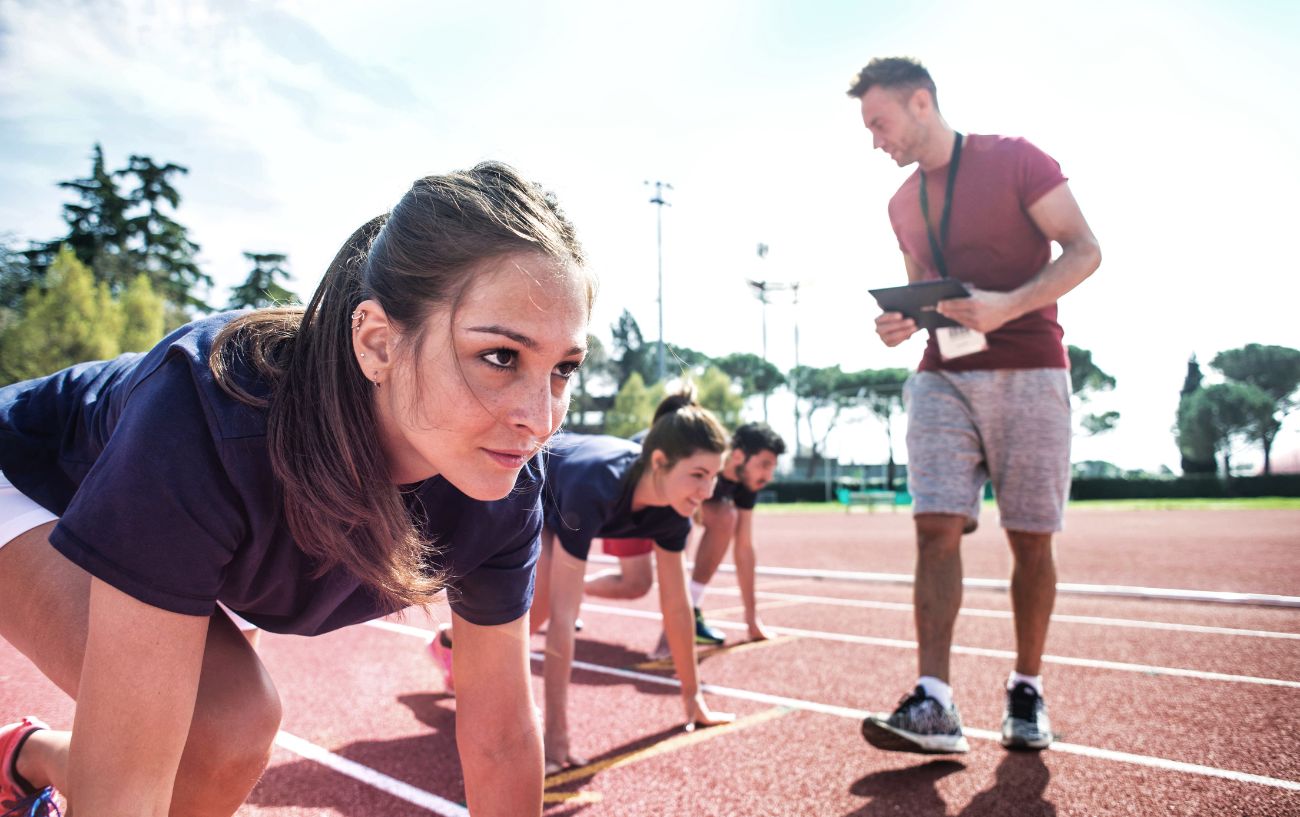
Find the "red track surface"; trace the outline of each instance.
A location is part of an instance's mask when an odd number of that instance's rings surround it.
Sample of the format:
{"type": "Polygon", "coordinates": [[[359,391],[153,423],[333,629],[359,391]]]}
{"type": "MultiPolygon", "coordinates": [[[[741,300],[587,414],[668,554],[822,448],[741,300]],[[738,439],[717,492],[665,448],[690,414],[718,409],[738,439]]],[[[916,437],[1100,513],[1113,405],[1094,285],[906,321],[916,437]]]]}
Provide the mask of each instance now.
{"type": "MultiPolygon", "coordinates": [[[[945,757],[887,754],[865,745],[857,729],[862,710],[888,710],[915,677],[910,591],[905,585],[769,577],[759,582],[764,621],[785,632],[778,641],[702,653],[702,678],[716,688],[710,703],[741,716],[736,727],[683,733],[679,698],[666,670],[640,666],[659,633],[652,600],[586,606],[570,703],[575,748],[597,764],[548,785],[547,817],[755,815],[1279,815],[1300,813],[1300,610],[1061,595],[1048,644],[1046,694],[1061,741],[1048,753],[1007,753],[989,738],[998,728],[1012,639],[1006,594],[967,589],[955,637],[954,685],[972,741],[970,754],[945,757]],[[1202,627],[1157,629],[1161,623],[1202,627]]],[[[454,742],[455,708],[423,654],[424,616],[413,615],[399,628],[356,627],[313,640],[265,634],[261,651],[284,698],[284,744],[240,816],[454,814],[463,794],[454,742]],[[322,761],[306,758],[293,735],[327,751],[322,761]]],[[[1072,510],[1057,549],[1061,582],[1300,595],[1300,512],[1211,511],[1143,512],[1072,510]]],[[[763,565],[907,574],[914,561],[910,518],[888,512],[762,516],[756,521],[763,565]]],[[[70,725],[73,705],[0,640],[0,722],[34,711],[59,728],[70,725]]],[[[1006,578],[1011,562],[994,514],[963,547],[967,577],[1006,578]]],[[[724,572],[704,602],[714,623],[740,622],[739,599],[724,572]]]]}

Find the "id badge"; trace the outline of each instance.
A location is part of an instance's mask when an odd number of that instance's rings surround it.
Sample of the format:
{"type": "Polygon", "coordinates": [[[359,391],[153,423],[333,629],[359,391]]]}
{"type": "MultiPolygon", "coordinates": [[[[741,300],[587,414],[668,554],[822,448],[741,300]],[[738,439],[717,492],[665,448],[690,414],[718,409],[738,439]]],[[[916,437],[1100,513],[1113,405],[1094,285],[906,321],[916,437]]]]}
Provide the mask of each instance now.
{"type": "Polygon", "coordinates": [[[988,349],[987,339],[985,334],[966,327],[943,327],[935,330],[936,338],[941,357],[946,360],[960,357],[984,351],[988,349]]]}

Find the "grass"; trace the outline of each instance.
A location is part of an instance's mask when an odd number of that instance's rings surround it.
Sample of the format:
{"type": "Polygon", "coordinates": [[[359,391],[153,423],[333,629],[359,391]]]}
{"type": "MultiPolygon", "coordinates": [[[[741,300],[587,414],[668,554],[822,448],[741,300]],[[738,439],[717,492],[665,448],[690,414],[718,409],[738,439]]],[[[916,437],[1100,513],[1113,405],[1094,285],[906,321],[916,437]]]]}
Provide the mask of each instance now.
{"type": "MultiPolygon", "coordinates": [[[[1091,500],[1070,501],[1068,508],[1075,510],[1125,511],[1148,510],[1300,510],[1300,497],[1261,497],[1257,498],[1230,498],[1226,499],[1194,498],[1091,500]]],[[[836,502],[799,502],[795,503],[762,503],[756,507],[760,512],[773,513],[844,513],[844,506],[836,502]]],[[[875,512],[890,512],[890,506],[877,506],[875,512]]],[[[984,506],[996,508],[995,501],[986,501],[984,506]]],[[[866,509],[856,508],[853,513],[865,513],[866,509]]],[[[905,509],[910,511],[910,506],[901,506],[900,510],[905,509]]]]}

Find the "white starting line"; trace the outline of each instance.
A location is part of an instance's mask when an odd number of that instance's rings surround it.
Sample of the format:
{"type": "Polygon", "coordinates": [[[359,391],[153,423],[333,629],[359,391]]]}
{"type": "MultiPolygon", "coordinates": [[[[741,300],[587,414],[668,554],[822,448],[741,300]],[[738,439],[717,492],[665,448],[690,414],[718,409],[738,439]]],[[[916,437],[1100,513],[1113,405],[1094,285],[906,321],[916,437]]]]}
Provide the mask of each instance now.
{"type": "MultiPolygon", "coordinates": [[[[1113,585],[1101,585],[1077,583],[1057,583],[1057,595],[1073,595],[1156,600],[1286,607],[1300,607],[1300,597],[1287,595],[1113,585]]],[[[756,575],[763,576],[853,582],[865,582],[912,586],[914,580],[912,574],[901,574],[767,566],[757,566],[756,575]]],[[[963,586],[968,588],[1003,591],[1009,591],[1009,579],[964,578],[963,586]]],[[[617,558],[600,554],[594,554],[588,557],[588,562],[610,564],[617,563],[617,558]]],[[[726,562],[718,567],[721,572],[735,573],[734,565],[726,562]]]]}
{"type": "MultiPolygon", "coordinates": [[[[1300,791],[1300,781],[1275,778],[1151,756],[1147,756],[1058,741],[1052,744],[1051,751],[1180,773],[1259,785],[1290,791],[1300,791]]],[[[710,694],[860,721],[870,713],[865,710],[703,683],[702,689],[710,694]]],[[[665,687],[681,687],[676,679],[637,671],[577,661],[573,665],[576,669],[665,687]]],[[[371,621],[366,625],[426,641],[432,634],[431,630],[388,621],[371,621]]],[[[967,736],[978,740],[1000,742],[999,732],[967,727],[964,731],[967,736]]],[[[538,662],[545,660],[542,653],[530,653],[532,660],[538,662]]],[[[436,811],[440,814],[459,815],[466,812],[436,811]]]]}
{"type": "MultiPolygon", "coordinates": [[[[1274,686],[1300,689],[1300,681],[1230,674],[1188,669],[1045,654],[1041,659],[1046,663],[1142,674],[1187,678],[1201,680],[1274,686]]],[[[911,650],[917,649],[917,643],[913,641],[819,631],[768,625],[770,631],[779,634],[826,641],[911,650]]],[[[581,609],[618,616],[659,621],[663,618],[660,612],[584,602],[581,609]]],[[[1016,657],[1014,651],[952,645],[951,653],[1012,660],[1016,657]]],[[[748,625],[737,622],[709,619],[710,625],[729,630],[746,630],[748,625]]]]}

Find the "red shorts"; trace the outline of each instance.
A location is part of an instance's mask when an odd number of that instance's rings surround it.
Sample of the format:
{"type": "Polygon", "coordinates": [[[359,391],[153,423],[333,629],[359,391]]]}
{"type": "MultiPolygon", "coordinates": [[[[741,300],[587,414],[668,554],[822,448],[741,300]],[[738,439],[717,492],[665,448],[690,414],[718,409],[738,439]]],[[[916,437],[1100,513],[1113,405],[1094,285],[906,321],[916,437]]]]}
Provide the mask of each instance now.
{"type": "Polygon", "coordinates": [[[606,538],[602,540],[604,554],[620,557],[632,557],[650,554],[655,543],[653,539],[643,538],[606,538]]]}

